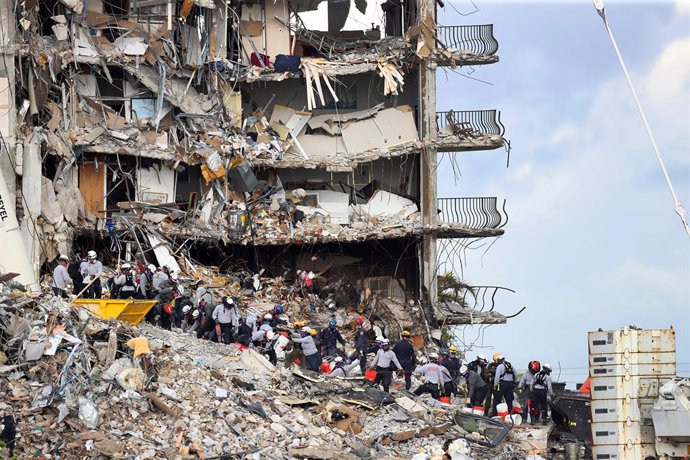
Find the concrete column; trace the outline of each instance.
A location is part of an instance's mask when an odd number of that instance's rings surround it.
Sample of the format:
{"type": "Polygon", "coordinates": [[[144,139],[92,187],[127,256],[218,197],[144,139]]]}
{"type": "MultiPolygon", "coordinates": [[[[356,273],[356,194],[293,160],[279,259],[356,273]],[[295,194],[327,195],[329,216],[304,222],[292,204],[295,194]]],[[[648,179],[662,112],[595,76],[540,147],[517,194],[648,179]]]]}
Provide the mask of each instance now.
{"type": "MultiPolygon", "coordinates": [[[[434,225],[438,224],[437,203],[437,150],[428,146],[431,141],[436,137],[436,63],[423,60],[419,68],[419,121],[421,141],[427,146],[421,151],[420,163],[421,208],[422,220],[424,225],[434,225]]],[[[422,284],[428,291],[430,301],[435,304],[437,297],[436,268],[436,237],[430,236],[425,236],[423,241],[422,256],[422,284]]],[[[420,0],[419,19],[421,23],[436,24],[436,17],[435,0],[420,0]]],[[[435,46],[432,42],[427,46],[435,46]]]]}

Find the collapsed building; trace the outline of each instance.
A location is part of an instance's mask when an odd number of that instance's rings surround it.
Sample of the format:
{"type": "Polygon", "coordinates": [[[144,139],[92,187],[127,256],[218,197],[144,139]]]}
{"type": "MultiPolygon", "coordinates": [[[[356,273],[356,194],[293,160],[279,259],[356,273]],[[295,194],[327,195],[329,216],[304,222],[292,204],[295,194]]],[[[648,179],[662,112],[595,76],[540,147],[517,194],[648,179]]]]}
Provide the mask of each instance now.
{"type": "MultiPolygon", "coordinates": [[[[488,308],[437,302],[438,240],[501,236],[507,217],[494,198],[437,198],[437,153],[508,148],[498,110],[436,111],[436,74],[437,68],[496,64],[498,44],[491,25],[440,26],[436,21],[436,2],[428,0],[329,2],[299,0],[228,2],[205,0],[76,0],[8,2],[1,1],[3,62],[0,78],[2,153],[0,157],[3,240],[10,242],[0,255],[0,271],[18,273],[19,282],[36,290],[42,275],[59,254],[81,254],[96,248],[107,266],[125,259],[168,266],[194,277],[200,265],[216,266],[221,273],[245,270],[267,277],[294,276],[297,270],[314,271],[330,283],[356,286],[367,293],[393,302],[389,308],[399,325],[424,338],[442,324],[505,322],[505,317],[488,308]],[[364,18],[375,21],[362,30],[364,18]]],[[[341,308],[355,302],[346,296],[335,300],[341,308]]]]}

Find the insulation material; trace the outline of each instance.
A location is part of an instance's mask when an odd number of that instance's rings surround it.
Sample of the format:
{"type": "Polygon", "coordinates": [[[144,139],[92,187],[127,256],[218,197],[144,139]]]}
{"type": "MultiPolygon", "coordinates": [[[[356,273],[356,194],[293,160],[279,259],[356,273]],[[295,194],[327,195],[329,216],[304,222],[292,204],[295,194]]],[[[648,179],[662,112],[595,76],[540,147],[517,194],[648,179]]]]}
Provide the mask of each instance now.
{"type": "Polygon", "coordinates": [[[342,130],[342,137],[348,152],[362,152],[373,149],[384,149],[414,141],[418,141],[419,137],[412,110],[409,106],[401,106],[401,107],[382,110],[372,118],[356,122],[349,125],[342,130]]]}
{"type": "Polygon", "coordinates": [[[148,237],[150,243],[158,262],[158,266],[167,266],[170,270],[170,272],[175,274],[180,272],[180,268],[176,259],[172,254],[167,244],[166,244],[159,238],[153,234],[149,234],[148,237]]]}
{"type": "Polygon", "coordinates": [[[128,36],[126,37],[120,37],[115,40],[115,45],[126,55],[138,56],[142,56],[147,52],[148,46],[141,37],[134,37],[128,36]]]}
{"type": "Polygon", "coordinates": [[[379,218],[397,217],[406,218],[418,212],[418,207],[412,200],[381,190],[376,190],[367,204],[357,206],[357,210],[361,211],[367,215],[379,218]]]}
{"type": "Polygon", "coordinates": [[[345,193],[327,190],[320,190],[318,191],[311,191],[307,194],[314,194],[318,195],[318,206],[327,212],[330,217],[331,223],[345,225],[349,223],[349,216],[350,212],[349,205],[349,194],[345,193]]]}
{"type": "Polygon", "coordinates": [[[143,202],[159,204],[173,202],[175,199],[176,173],[173,169],[163,165],[159,168],[155,166],[147,169],[143,168],[137,169],[137,200],[143,202]]]}

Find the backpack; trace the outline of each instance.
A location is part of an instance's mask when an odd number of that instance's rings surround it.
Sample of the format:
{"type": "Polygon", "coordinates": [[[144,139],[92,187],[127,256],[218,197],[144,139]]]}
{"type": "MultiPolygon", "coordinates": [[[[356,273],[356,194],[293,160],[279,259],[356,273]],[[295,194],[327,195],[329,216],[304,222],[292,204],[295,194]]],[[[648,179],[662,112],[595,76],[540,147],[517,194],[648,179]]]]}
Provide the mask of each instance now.
{"type": "Polygon", "coordinates": [[[511,363],[506,361],[502,364],[504,364],[505,372],[507,374],[514,374],[513,368],[511,363]]]}
{"type": "Polygon", "coordinates": [[[545,373],[547,372],[541,371],[535,376],[534,384],[537,385],[546,386],[545,383],[546,376],[549,374],[545,373]]]}
{"type": "Polygon", "coordinates": [[[134,278],[135,277],[131,274],[125,276],[125,281],[123,286],[126,286],[135,287],[134,278]]]}

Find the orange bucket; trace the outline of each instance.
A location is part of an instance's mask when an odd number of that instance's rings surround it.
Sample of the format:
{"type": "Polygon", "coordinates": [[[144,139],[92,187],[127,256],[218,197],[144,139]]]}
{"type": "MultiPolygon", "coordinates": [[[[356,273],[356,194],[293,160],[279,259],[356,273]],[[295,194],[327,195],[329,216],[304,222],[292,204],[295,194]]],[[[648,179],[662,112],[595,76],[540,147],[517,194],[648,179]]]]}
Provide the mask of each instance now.
{"type": "Polygon", "coordinates": [[[365,372],[365,379],[373,382],[376,378],[376,371],[370,369],[365,372]]]}
{"type": "Polygon", "coordinates": [[[440,397],[439,400],[442,403],[450,404],[450,401],[451,403],[450,397],[440,397]]]}

